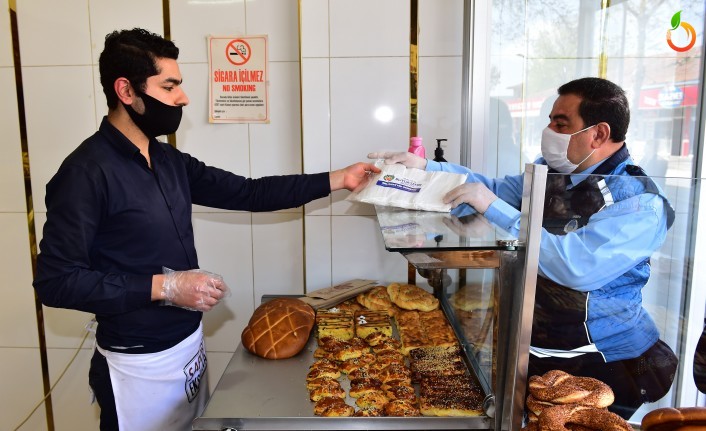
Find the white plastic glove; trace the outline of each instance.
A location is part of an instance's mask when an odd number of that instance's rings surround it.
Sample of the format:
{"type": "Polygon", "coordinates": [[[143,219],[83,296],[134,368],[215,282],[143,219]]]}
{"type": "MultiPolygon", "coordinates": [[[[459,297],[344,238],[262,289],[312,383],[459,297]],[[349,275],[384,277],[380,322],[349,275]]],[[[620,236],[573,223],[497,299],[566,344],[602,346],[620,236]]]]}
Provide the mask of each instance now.
{"type": "Polygon", "coordinates": [[[498,197],[483,184],[481,183],[465,183],[448,192],[443,199],[444,203],[450,203],[453,209],[464,202],[470,205],[477,211],[482,214],[486,212],[488,208],[498,197]]]}
{"type": "Polygon", "coordinates": [[[210,311],[223,298],[229,293],[228,287],[221,276],[210,272],[198,269],[185,271],[176,271],[163,267],[163,272],[165,276],[162,291],[162,295],[165,300],[165,305],[172,305],[191,310],[204,311],[202,312],[210,311]]]}
{"type": "Polygon", "coordinates": [[[398,163],[410,168],[425,170],[427,163],[427,159],[418,156],[409,152],[373,152],[366,155],[370,159],[384,159],[384,164],[389,165],[398,163]]]}

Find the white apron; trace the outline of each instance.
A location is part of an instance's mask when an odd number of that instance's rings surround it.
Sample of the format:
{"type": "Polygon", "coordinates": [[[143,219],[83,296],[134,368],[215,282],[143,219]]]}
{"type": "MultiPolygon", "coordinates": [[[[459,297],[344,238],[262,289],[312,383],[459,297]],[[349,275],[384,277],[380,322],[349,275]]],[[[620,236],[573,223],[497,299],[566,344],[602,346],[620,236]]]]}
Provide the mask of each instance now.
{"type": "Polygon", "coordinates": [[[109,369],[116,406],[119,428],[125,431],[184,431],[191,430],[192,421],[203,411],[208,397],[207,359],[203,340],[202,325],[195,332],[176,346],[161,352],[145,354],[129,354],[107,351],[97,346],[99,352],[105,356],[109,369]]]}

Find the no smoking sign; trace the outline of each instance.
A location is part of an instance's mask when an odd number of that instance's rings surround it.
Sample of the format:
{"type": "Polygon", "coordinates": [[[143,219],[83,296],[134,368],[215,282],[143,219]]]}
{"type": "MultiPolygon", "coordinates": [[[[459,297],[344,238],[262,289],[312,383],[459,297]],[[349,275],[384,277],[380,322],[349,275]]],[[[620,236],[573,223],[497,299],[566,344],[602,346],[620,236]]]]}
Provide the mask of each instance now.
{"type": "Polygon", "coordinates": [[[237,66],[241,66],[247,63],[250,58],[251,54],[251,49],[249,44],[244,40],[240,39],[236,39],[229,42],[226,47],[226,56],[229,62],[237,66]]]}

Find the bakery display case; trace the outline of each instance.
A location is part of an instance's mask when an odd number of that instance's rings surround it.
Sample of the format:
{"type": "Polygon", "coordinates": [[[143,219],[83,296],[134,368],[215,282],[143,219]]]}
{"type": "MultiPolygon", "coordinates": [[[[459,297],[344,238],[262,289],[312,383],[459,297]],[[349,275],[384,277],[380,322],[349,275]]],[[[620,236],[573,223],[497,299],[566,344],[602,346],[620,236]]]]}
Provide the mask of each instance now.
{"type": "Polygon", "coordinates": [[[418,275],[427,279],[442,310],[458,339],[463,360],[482,390],[482,414],[471,416],[365,417],[320,417],[314,415],[304,380],[314,359],[317,342],[313,332],[302,352],[288,359],[274,361],[252,355],[240,343],[226,368],[203,414],[193,422],[193,430],[338,430],[357,429],[380,430],[398,429],[419,430],[452,429],[476,429],[517,430],[521,428],[536,275],[546,170],[544,166],[528,165],[525,177],[519,236],[513,235],[489,223],[479,215],[456,218],[448,214],[403,210],[386,207],[375,207],[386,250],[404,255],[409,264],[409,280],[412,285],[418,275]],[[492,273],[488,283],[468,283],[476,269],[492,273]],[[448,272],[453,269],[459,269],[457,280],[452,282],[448,272]]]}

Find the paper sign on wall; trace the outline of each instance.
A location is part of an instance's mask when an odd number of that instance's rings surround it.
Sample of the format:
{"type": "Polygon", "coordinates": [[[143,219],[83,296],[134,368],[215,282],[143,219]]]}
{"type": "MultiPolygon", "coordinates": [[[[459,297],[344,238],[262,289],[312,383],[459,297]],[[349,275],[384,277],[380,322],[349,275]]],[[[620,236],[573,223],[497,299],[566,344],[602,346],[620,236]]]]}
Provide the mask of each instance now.
{"type": "Polygon", "coordinates": [[[209,123],[269,123],[269,112],[267,35],[220,37],[208,36],[209,80],[209,123]]]}

